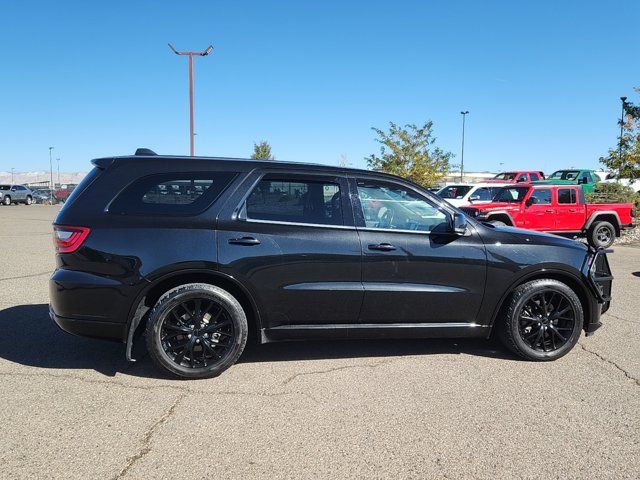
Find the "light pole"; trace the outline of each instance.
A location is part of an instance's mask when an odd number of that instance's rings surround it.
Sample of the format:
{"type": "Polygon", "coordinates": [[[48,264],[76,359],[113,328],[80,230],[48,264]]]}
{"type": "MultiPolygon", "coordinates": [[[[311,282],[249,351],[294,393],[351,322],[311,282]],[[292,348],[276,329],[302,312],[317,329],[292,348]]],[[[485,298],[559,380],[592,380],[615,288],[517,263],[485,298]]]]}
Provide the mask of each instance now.
{"type": "Polygon", "coordinates": [[[465,125],[466,115],[470,112],[468,111],[462,111],[460,112],[463,118],[462,127],[462,138],[461,159],[461,169],[460,178],[461,182],[463,181],[464,169],[464,152],[465,130],[465,125]]]}
{"type": "Polygon", "coordinates": [[[213,50],[213,46],[209,45],[204,51],[178,51],[169,43],[168,45],[175,54],[188,56],[189,80],[189,95],[190,117],[190,156],[194,156],[195,152],[194,143],[194,98],[193,75],[193,56],[206,56],[213,50]]]}
{"type": "MultiPolygon", "coordinates": [[[[621,104],[621,109],[620,130],[619,153],[619,158],[621,162],[622,160],[622,152],[623,140],[624,120],[625,106],[627,98],[626,96],[622,96],[621,98],[620,96],[621,104]]],[[[620,176],[620,171],[618,171],[618,181],[620,176]]]]}
{"type": "Polygon", "coordinates": [[[55,148],[52,146],[49,147],[50,167],[50,200],[52,205],[53,203],[53,191],[54,187],[53,183],[53,179],[52,158],[52,150],[55,148]]]}
{"type": "Polygon", "coordinates": [[[15,170],[12,166],[11,171],[11,183],[13,186],[14,182],[14,170],[15,170]]]}
{"type": "Polygon", "coordinates": [[[58,185],[60,185],[60,168],[59,164],[60,162],[60,158],[56,158],[57,164],[57,177],[58,185]]]}

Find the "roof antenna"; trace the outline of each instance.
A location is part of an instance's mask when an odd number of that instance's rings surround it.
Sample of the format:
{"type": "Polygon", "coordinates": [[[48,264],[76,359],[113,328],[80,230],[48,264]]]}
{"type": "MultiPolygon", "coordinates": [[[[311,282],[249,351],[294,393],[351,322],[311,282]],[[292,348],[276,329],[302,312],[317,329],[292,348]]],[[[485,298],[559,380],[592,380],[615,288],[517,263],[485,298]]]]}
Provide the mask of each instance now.
{"type": "Polygon", "coordinates": [[[157,155],[157,153],[150,149],[146,148],[137,148],[135,152],[136,157],[137,156],[153,156],[157,155]]]}

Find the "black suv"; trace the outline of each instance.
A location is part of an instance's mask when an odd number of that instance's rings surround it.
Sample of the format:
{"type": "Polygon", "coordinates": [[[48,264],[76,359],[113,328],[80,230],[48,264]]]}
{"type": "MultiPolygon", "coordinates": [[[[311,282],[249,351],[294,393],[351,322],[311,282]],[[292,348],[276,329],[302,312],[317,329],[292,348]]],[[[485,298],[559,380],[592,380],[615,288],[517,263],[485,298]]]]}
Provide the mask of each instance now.
{"type": "Polygon", "coordinates": [[[96,159],[92,170],[70,197],[54,222],[57,267],[50,281],[51,316],[63,330],[79,335],[112,339],[126,343],[126,357],[132,361],[132,346],[137,333],[146,332],[147,349],[157,365],[180,377],[195,378],[217,376],[239,358],[250,334],[260,343],[307,338],[457,337],[489,337],[495,331],[512,351],[529,360],[553,360],[565,355],[576,343],[583,329],[589,335],[601,325],[600,316],[609,306],[612,278],[605,252],[556,236],[477,222],[421,187],[394,176],[374,172],[317,165],[237,159],[159,156],[146,151],[134,156],[96,159]]]}

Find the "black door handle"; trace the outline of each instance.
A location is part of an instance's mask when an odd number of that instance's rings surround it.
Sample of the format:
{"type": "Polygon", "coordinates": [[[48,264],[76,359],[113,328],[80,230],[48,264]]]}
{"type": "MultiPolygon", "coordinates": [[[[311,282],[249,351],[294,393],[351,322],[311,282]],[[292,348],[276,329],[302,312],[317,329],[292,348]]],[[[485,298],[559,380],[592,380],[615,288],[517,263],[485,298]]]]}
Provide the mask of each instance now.
{"type": "Polygon", "coordinates": [[[396,250],[396,247],[388,243],[382,243],[378,244],[371,244],[367,247],[371,250],[387,251],[391,251],[396,250]]]}
{"type": "Polygon", "coordinates": [[[231,239],[227,240],[229,244],[238,245],[250,246],[259,245],[261,242],[257,239],[253,237],[247,236],[244,237],[231,239]]]}

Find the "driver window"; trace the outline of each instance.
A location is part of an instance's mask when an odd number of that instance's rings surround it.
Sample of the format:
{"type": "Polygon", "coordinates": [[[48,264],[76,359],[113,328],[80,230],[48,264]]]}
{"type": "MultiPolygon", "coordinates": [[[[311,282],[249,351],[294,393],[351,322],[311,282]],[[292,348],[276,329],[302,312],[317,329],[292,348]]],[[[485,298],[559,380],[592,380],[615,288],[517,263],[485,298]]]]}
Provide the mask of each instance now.
{"type": "Polygon", "coordinates": [[[447,224],[447,215],[417,193],[399,185],[358,180],[357,185],[361,208],[366,228],[374,228],[400,230],[431,231],[440,226],[447,224]]]}

